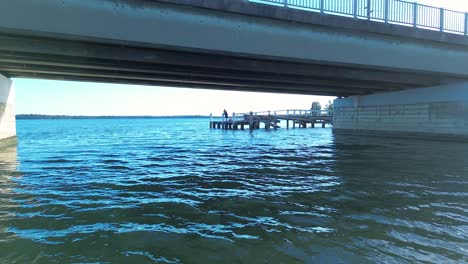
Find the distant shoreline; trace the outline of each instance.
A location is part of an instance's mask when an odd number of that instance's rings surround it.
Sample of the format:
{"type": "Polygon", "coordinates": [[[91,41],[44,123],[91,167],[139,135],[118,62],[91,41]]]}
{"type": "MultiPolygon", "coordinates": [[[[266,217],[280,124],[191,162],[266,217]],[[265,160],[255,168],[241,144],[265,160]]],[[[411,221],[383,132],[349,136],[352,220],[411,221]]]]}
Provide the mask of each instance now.
{"type": "Polygon", "coordinates": [[[53,119],[155,119],[160,118],[158,119],[165,118],[209,118],[209,116],[195,115],[186,115],[164,116],[82,116],[60,115],[50,115],[30,114],[21,114],[16,116],[16,120],[30,120],[53,119]]]}

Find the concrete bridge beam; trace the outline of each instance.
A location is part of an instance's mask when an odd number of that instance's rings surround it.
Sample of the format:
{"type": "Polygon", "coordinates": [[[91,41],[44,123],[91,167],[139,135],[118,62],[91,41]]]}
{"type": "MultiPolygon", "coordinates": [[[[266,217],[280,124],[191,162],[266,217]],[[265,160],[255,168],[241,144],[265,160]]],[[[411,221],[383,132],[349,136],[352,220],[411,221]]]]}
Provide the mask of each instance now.
{"type": "Polygon", "coordinates": [[[441,140],[449,139],[468,140],[468,81],[463,83],[451,84],[439,86],[361,96],[354,96],[343,99],[335,99],[334,104],[334,132],[344,131],[366,135],[383,135],[427,138],[441,140]]]}
{"type": "Polygon", "coordinates": [[[0,75],[0,148],[14,144],[17,142],[16,135],[16,129],[15,106],[15,94],[12,80],[0,75]]]}

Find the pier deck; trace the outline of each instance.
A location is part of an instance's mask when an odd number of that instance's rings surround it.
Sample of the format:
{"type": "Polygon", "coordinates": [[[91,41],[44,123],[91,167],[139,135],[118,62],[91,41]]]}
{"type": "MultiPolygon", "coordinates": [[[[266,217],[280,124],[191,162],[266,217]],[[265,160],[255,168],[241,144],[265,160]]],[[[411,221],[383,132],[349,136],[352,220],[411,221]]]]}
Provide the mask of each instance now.
{"type": "Polygon", "coordinates": [[[309,125],[313,128],[317,123],[324,127],[328,124],[333,124],[333,118],[332,111],[322,110],[281,110],[279,111],[267,111],[261,112],[239,113],[233,113],[231,117],[225,118],[217,118],[210,117],[210,128],[213,129],[238,130],[238,129],[243,130],[247,128],[251,130],[258,129],[263,126],[268,130],[272,128],[275,129],[280,128],[279,124],[282,120],[286,122],[286,128],[290,129],[290,123],[292,123],[292,128],[298,127],[301,128],[305,128],[309,125]]]}

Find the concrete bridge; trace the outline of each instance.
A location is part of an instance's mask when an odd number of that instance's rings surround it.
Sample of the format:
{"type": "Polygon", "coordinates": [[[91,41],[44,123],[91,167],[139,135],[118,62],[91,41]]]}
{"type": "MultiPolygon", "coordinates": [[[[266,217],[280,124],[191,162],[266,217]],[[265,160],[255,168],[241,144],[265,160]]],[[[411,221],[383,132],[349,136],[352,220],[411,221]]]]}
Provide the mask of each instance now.
{"type": "Polygon", "coordinates": [[[65,0],[17,0],[0,2],[0,75],[0,99],[1,109],[0,138],[8,138],[15,134],[11,127],[14,120],[13,92],[9,78],[20,77],[117,83],[250,91],[327,95],[347,97],[336,101],[335,128],[345,130],[355,130],[359,124],[361,132],[375,132],[396,131],[403,134],[446,135],[465,138],[468,134],[466,122],[468,69],[468,43],[466,32],[468,18],[466,14],[409,3],[395,7],[397,0],[267,1],[270,5],[243,0],[65,0]],[[401,101],[391,99],[393,106],[428,104],[428,112],[417,116],[418,120],[433,119],[435,127],[438,108],[431,105],[445,102],[449,108],[455,100],[457,105],[456,118],[447,121],[444,130],[431,126],[423,131],[412,131],[412,124],[386,124],[385,129],[379,129],[378,122],[388,122],[392,115],[379,114],[367,128],[362,121],[366,111],[388,111],[377,107],[386,105],[386,93],[396,91],[401,98],[412,96],[427,98],[426,94],[431,93],[431,100],[401,101]],[[378,103],[371,102],[370,94],[379,94],[378,103]],[[457,130],[445,129],[453,125],[457,130]],[[310,3],[302,7],[299,2],[310,3]]]}

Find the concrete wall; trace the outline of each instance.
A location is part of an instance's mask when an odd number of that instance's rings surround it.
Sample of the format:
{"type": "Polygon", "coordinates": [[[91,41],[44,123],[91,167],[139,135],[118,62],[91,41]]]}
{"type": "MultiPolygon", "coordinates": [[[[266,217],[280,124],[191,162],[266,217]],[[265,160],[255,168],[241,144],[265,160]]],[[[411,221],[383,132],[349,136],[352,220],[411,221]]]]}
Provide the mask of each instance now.
{"type": "Polygon", "coordinates": [[[366,134],[372,134],[408,136],[438,138],[442,139],[451,138],[468,139],[468,83],[461,83],[441,86],[362,96],[355,96],[343,99],[336,99],[334,103],[334,131],[348,131],[366,134]]]}
{"type": "Polygon", "coordinates": [[[7,145],[10,145],[16,142],[16,129],[15,106],[15,94],[12,80],[0,75],[0,147],[3,147],[7,145]]]}

